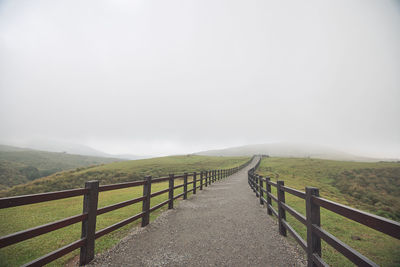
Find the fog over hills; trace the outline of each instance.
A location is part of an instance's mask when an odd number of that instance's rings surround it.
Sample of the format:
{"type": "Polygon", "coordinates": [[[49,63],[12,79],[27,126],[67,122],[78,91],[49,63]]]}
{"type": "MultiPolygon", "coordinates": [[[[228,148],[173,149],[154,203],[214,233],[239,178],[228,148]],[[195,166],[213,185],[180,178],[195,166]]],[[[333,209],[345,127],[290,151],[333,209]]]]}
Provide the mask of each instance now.
{"type": "Polygon", "coordinates": [[[321,145],[311,144],[289,143],[271,143],[267,144],[256,144],[213,150],[205,151],[194,153],[198,155],[223,156],[248,156],[256,154],[263,154],[275,157],[305,157],[336,160],[357,161],[370,161],[391,160],[395,159],[382,159],[366,157],[352,154],[321,145]]]}
{"type": "MultiPolygon", "coordinates": [[[[251,156],[257,154],[263,154],[275,157],[305,157],[325,159],[335,160],[356,161],[372,162],[379,161],[397,161],[400,159],[390,158],[371,157],[361,154],[351,153],[327,146],[316,144],[282,142],[275,143],[254,144],[218,149],[208,150],[192,153],[197,155],[218,156],[251,156]]],[[[6,151],[36,150],[54,152],[62,152],[71,154],[110,158],[115,158],[129,160],[133,160],[149,158],[153,156],[147,155],[121,154],[109,154],[85,145],[51,140],[32,140],[24,143],[23,148],[14,146],[0,145],[0,150],[6,151]]]]}
{"type": "Polygon", "coordinates": [[[123,159],[128,160],[134,160],[139,159],[150,158],[151,156],[144,155],[124,154],[110,154],[93,148],[89,146],[84,145],[70,142],[66,142],[58,140],[48,139],[32,139],[18,145],[24,147],[23,149],[31,149],[52,152],[63,152],[71,154],[100,157],[113,158],[123,159]]]}
{"type": "MultiPolygon", "coordinates": [[[[174,154],[186,154],[218,148],[278,142],[315,143],[371,157],[400,158],[400,75],[400,1],[313,1],[305,5],[303,1],[140,1],[24,1],[2,0],[0,6],[0,143],[21,146],[20,142],[34,138],[52,139],[85,145],[107,153],[164,156],[174,154]]],[[[60,148],[55,151],[102,156],[98,151],[60,148]]],[[[35,146],[36,149],[52,151],[52,147],[35,146]]]]}
{"type": "MultiPolygon", "coordinates": [[[[351,153],[327,146],[317,144],[282,142],[276,142],[277,143],[254,144],[218,149],[208,150],[192,153],[197,155],[218,156],[251,156],[257,154],[263,154],[275,157],[305,157],[325,159],[335,160],[356,161],[372,162],[381,161],[397,161],[400,159],[390,158],[372,157],[366,156],[361,153],[351,153]]],[[[52,140],[32,140],[24,143],[23,148],[11,146],[1,145],[0,150],[8,150],[12,151],[21,150],[28,150],[30,149],[53,152],[64,152],[69,154],[73,154],[109,158],[115,158],[129,160],[133,160],[149,158],[153,156],[147,155],[123,154],[109,154],[85,145],[52,140]]]]}

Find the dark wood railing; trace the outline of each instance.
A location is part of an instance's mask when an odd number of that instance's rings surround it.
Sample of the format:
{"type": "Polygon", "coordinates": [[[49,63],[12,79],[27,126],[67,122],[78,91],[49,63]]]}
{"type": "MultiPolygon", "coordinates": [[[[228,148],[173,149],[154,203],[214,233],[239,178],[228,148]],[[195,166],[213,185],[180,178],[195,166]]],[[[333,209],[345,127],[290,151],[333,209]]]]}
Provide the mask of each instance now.
{"type": "Polygon", "coordinates": [[[6,247],[19,242],[39,236],[76,223],[82,222],[81,238],[72,243],[47,254],[24,265],[25,266],[42,266],[53,261],[74,250],[80,248],[80,265],[84,265],[90,262],[94,257],[95,240],[109,233],[141,218],[141,226],[144,227],[149,224],[149,219],[150,213],[168,204],[168,209],[173,209],[174,201],[179,198],[187,199],[188,193],[196,194],[197,189],[201,190],[206,187],[219,180],[229,176],[242,169],[250,163],[252,159],[251,160],[239,166],[228,169],[210,170],[190,173],[186,173],[179,175],[171,174],[167,177],[163,177],[154,179],[150,176],[145,177],[145,180],[100,186],[98,181],[89,181],[85,183],[85,188],[13,197],[0,198],[0,209],[49,201],[84,195],[83,202],[83,213],[57,221],[0,237],[0,248],[6,247]],[[96,233],[96,216],[140,202],[142,202],[142,212],[98,231],[96,233]],[[137,198],[110,205],[102,208],[98,208],[98,198],[99,192],[128,188],[138,186],[143,186],[143,195],[137,198]],[[153,197],[168,193],[168,199],[150,208],[150,200],[153,197]],[[151,184],[168,181],[168,188],[155,192],[151,191],[151,184]],[[183,187],[183,193],[174,196],[174,190],[183,187]],[[183,184],[178,185],[174,185],[175,179],[183,179],[183,184]],[[192,181],[188,182],[188,177],[192,177],[192,181]],[[190,191],[187,185],[192,185],[190,191]]]}
{"type": "Polygon", "coordinates": [[[342,216],[398,239],[400,239],[400,223],[375,215],[352,208],[323,198],[319,196],[319,189],[312,187],[306,187],[304,192],[285,186],[283,181],[272,182],[269,177],[263,177],[255,173],[260,163],[260,160],[254,167],[248,171],[248,183],[255,193],[262,205],[266,204],[268,215],[274,215],[278,218],[279,232],[281,235],[286,236],[288,231],[305,251],[308,259],[308,266],[329,266],[326,262],[322,260],[321,251],[321,238],[323,240],[358,266],[378,266],[378,265],[325,230],[321,228],[320,221],[320,206],[342,216]],[[306,216],[304,216],[285,203],[285,192],[305,200],[306,212],[306,216]],[[286,219],[286,211],[301,223],[306,226],[307,232],[307,236],[306,241],[290,226],[286,219]],[[278,196],[274,196],[271,192],[271,186],[276,187],[278,196]],[[272,200],[277,203],[278,210],[275,210],[272,205],[272,200]]]}

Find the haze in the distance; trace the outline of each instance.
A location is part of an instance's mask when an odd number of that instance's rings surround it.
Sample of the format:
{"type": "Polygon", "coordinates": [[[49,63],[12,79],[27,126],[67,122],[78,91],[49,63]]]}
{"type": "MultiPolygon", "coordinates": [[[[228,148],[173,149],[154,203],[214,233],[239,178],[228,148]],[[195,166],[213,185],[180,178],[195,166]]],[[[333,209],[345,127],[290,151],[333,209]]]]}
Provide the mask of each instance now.
{"type": "Polygon", "coordinates": [[[23,146],[36,140],[58,141],[85,145],[112,154],[157,155],[177,154],[242,145],[280,142],[319,144],[347,152],[370,157],[400,158],[400,2],[383,0],[321,1],[105,1],[12,1],[2,0],[0,6],[0,143],[23,146]]]}

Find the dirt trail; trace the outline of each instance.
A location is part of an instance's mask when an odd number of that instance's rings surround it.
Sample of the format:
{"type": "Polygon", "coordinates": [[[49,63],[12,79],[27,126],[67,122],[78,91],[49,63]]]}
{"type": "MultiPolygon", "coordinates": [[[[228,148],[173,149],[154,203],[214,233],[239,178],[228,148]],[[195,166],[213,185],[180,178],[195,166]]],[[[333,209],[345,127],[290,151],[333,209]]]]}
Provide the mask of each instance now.
{"type": "Polygon", "coordinates": [[[255,165],[255,160],[247,167],[231,176],[213,184],[184,201],[180,202],[174,209],[165,212],[146,227],[133,232],[112,249],[95,258],[90,266],[306,266],[303,256],[299,254],[299,249],[278,234],[277,223],[267,215],[265,208],[261,207],[258,200],[247,184],[247,170],[255,165]]]}

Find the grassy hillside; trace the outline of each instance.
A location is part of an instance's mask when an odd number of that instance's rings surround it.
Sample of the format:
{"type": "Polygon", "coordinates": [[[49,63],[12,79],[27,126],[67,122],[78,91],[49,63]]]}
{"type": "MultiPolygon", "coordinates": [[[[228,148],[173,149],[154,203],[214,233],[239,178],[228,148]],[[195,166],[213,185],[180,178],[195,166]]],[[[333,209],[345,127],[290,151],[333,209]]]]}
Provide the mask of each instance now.
{"type": "Polygon", "coordinates": [[[312,144],[290,143],[270,143],[266,144],[258,144],[241,146],[215,150],[203,151],[194,154],[213,156],[244,156],[261,155],[259,154],[268,155],[273,157],[298,158],[311,158],[335,160],[339,160],[368,162],[376,162],[380,159],[369,158],[351,154],[328,147],[320,145],[312,144]]]}
{"type": "Polygon", "coordinates": [[[16,186],[7,190],[0,191],[0,197],[36,193],[69,189],[83,187],[85,182],[91,180],[99,180],[101,184],[107,184],[131,181],[143,179],[144,176],[149,175],[156,177],[174,172],[195,171],[204,170],[208,168],[216,168],[219,166],[226,166],[226,164],[237,164],[247,158],[245,157],[212,157],[187,155],[189,156],[176,156],[156,158],[132,161],[117,162],[99,166],[79,168],[75,170],[60,172],[22,185],[16,186]]]}
{"type": "MultiPolygon", "coordinates": [[[[372,163],[352,162],[296,158],[263,158],[257,173],[270,176],[272,180],[283,180],[287,186],[304,191],[305,186],[313,186],[319,188],[321,197],[356,208],[400,221],[399,213],[400,209],[400,163],[388,163],[384,162],[372,163]]],[[[400,241],[321,208],[321,225],[331,233],[382,266],[400,266],[400,241]]],[[[323,257],[331,266],[352,266],[351,262],[346,259],[323,241],[323,257]]],[[[301,199],[286,193],[286,202],[298,211],[305,215],[305,202],[301,199]]],[[[287,212],[288,220],[306,241],[306,228],[287,212]]],[[[272,192],[276,195],[275,187],[272,192]]]]}
{"type": "MultiPolygon", "coordinates": [[[[234,167],[246,162],[249,158],[235,158],[192,156],[177,156],[144,160],[114,163],[95,168],[95,172],[88,174],[90,169],[76,171],[76,177],[80,177],[77,173],[86,174],[90,178],[98,177],[102,172],[120,174],[125,173],[135,178],[145,174],[156,176],[165,175],[171,172],[197,171],[210,169],[234,167]]],[[[82,197],[75,197],[66,199],[0,210],[0,236],[2,236],[78,214],[82,212],[82,197]]],[[[80,238],[81,224],[77,224],[19,243],[0,250],[0,266],[18,266],[74,241],[80,238]]],[[[142,195],[143,189],[139,187],[103,192],[99,196],[99,208],[138,197],[142,195]]],[[[140,212],[141,208],[141,202],[99,216],[97,220],[97,231],[140,212]]],[[[138,224],[140,220],[97,240],[96,245],[96,254],[116,244],[129,230],[133,226],[138,224]]],[[[50,265],[59,266],[77,256],[80,251],[76,250],[50,265]]],[[[168,193],[152,198],[151,207],[167,199],[168,193]]],[[[168,187],[168,182],[152,184],[153,193],[168,187]]],[[[151,219],[153,220],[164,208],[151,214],[151,219]]],[[[182,187],[175,190],[175,194],[182,193],[182,187]]],[[[108,183],[111,178],[107,176],[107,180],[102,180],[102,183],[108,183]]],[[[66,173],[62,173],[63,179],[67,177],[66,173]]],[[[183,182],[177,179],[176,184],[180,184],[183,182]]],[[[119,181],[124,178],[118,176],[119,181]]],[[[60,177],[54,177],[55,181],[60,177]]]]}
{"type": "Polygon", "coordinates": [[[60,171],[95,165],[120,161],[119,159],[97,157],[77,155],[62,153],[40,151],[27,149],[17,148],[1,145],[0,148],[0,190],[17,185],[26,183],[41,177],[44,177],[60,171]]]}

